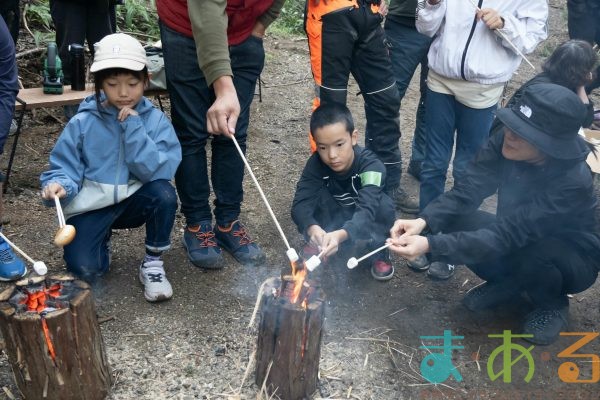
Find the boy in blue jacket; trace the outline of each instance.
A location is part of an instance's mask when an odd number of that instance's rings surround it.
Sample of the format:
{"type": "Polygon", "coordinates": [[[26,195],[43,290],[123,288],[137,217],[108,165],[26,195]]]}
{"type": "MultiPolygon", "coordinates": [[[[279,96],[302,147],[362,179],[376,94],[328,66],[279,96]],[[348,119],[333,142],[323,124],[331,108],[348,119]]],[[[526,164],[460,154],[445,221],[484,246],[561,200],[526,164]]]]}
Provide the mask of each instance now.
{"type": "MultiPolygon", "coordinates": [[[[304,256],[321,252],[325,258],[336,253],[343,242],[355,243],[359,241],[367,242],[369,249],[374,249],[383,245],[395,217],[395,209],[392,200],[384,191],[386,169],[383,163],[370,151],[357,145],[357,134],[350,111],[345,105],[338,103],[328,103],[317,108],[312,115],[310,123],[310,131],[318,149],[308,160],[298,183],[291,210],[293,220],[308,242],[304,256]]],[[[394,269],[389,260],[387,251],[383,251],[372,257],[371,264],[371,273],[376,280],[388,280],[393,277],[394,269]]]]}
{"type": "Polygon", "coordinates": [[[49,205],[56,195],[63,202],[67,223],[73,225],[77,232],[75,239],[63,249],[68,270],[90,282],[107,272],[110,264],[110,239],[112,229],[132,228],[146,225],[146,254],[139,268],[139,278],[144,287],[145,299],[152,302],[169,299],[172,295],[172,288],[166,277],[161,256],[170,246],[170,236],[174,221],[177,203],[174,187],[170,183],[181,160],[181,148],[170,121],[142,95],[148,82],[145,51],[137,40],[125,34],[113,34],[106,37],[96,44],[94,61],[91,67],[94,77],[96,94],[83,100],[77,113],[66,126],[50,155],[50,169],[41,175],[42,197],[49,205]]]}

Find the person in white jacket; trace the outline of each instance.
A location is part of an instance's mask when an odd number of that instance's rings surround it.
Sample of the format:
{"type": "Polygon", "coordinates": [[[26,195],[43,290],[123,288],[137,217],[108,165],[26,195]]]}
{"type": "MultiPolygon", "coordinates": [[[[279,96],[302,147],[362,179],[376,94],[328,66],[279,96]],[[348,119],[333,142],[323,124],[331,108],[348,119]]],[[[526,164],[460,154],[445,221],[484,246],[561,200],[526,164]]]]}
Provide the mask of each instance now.
{"type": "MultiPolygon", "coordinates": [[[[454,133],[456,130],[456,147],[453,169],[455,185],[461,183],[468,163],[487,139],[494,113],[506,83],[521,63],[521,57],[512,45],[524,54],[531,53],[539,43],[547,37],[546,21],[549,12],[546,0],[420,0],[417,9],[416,27],[419,32],[434,38],[428,53],[429,71],[427,82],[426,109],[431,111],[426,114],[426,155],[423,165],[420,190],[420,210],[424,209],[429,203],[444,192],[446,175],[454,144],[454,133]]],[[[453,275],[454,267],[443,263],[429,265],[428,276],[435,279],[448,279],[453,275]]],[[[414,269],[425,270],[428,266],[418,261],[410,264],[414,269]]]]}

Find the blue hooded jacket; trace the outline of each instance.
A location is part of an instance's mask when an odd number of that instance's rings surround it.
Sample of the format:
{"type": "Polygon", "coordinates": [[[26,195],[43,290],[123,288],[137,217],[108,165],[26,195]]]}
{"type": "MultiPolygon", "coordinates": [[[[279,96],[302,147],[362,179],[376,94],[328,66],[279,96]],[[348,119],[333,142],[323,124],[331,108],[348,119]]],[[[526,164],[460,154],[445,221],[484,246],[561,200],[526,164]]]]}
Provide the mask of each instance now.
{"type": "MultiPolygon", "coordinates": [[[[164,113],[155,108],[147,98],[143,97],[135,108],[139,116],[130,115],[123,123],[117,120],[118,111],[114,106],[99,107],[94,95],[87,97],[81,104],[77,114],[72,117],[61,134],[50,155],[50,168],[40,176],[42,188],[53,182],[60,184],[67,191],[67,197],[63,199],[65,216],[67,217],[117,204],[132,195],[145,183],[159,179],[172,180],[181,159],[181,148],[173,126],[164,113]]],[[[48,206],[54,203],[46,202],[48,206]]]]}

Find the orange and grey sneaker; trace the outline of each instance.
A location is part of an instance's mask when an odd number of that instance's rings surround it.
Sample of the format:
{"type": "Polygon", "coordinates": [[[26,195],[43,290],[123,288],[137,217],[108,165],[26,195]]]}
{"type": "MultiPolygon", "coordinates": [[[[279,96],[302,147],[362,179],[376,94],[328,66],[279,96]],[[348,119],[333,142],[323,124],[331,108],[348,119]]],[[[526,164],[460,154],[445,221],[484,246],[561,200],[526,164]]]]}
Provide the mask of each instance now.
{"type": "Polygon", "coordinates": [[[376,259],[372,262],[371,269],[371,273],[374,279],[381,281],[386,281],[392,279],[395,271],[393,266],[389,260],[376,259]]]}
{"type": "Polygon", "coordinates": [[[246,229],[239,220],[232,222],[229,226],[223,227],[217,225],[214,230],[215,232],[217,243],[228,252],[240,263],[246,265],[256,265],[265,261],[265,255],[261,248],[250,238],[246,229]]]}
{"type": "Polygon", "coordinates": [[[208,269],[218,269],[223,267],[221,250],[217,244],[214,232],[210,221],[193,226],[187,226],[184,231],[182,242],[187,251],[188,257],[193,264],[198,267],[208,269]]]}

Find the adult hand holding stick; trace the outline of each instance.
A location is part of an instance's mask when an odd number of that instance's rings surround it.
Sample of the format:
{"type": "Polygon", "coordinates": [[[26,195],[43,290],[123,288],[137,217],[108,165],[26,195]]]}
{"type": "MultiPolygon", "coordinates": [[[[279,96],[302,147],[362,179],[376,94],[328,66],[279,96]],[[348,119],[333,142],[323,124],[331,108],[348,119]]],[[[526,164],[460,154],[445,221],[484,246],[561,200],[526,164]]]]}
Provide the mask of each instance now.
{"type": "Polygon", "coordinates": [[[390,232],[391,237],[387,240],[390,250],[411,261],[423,254],[427,253],[429,250],[429,244],[427,238],[419,234],[426,228],[426,222],[423,218],[418,218],[413,220],[406,220],[400,219],[395,222],[390,232]]]}

